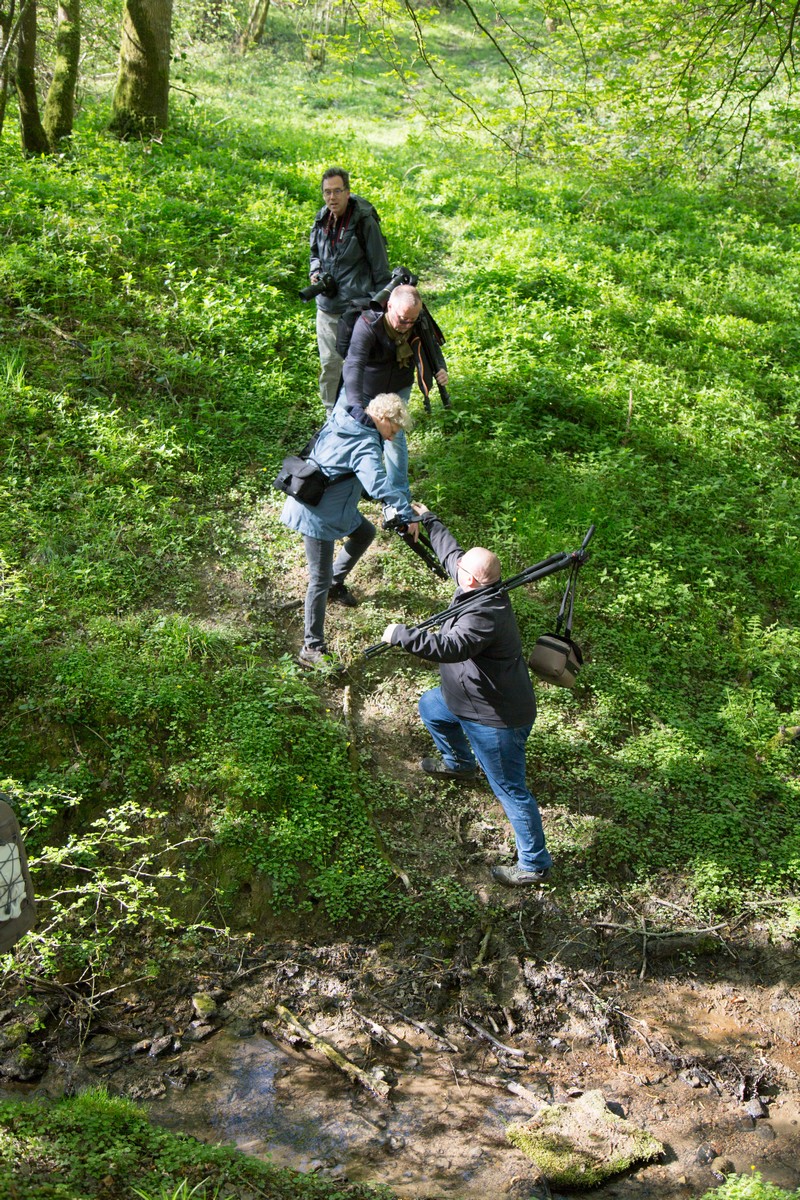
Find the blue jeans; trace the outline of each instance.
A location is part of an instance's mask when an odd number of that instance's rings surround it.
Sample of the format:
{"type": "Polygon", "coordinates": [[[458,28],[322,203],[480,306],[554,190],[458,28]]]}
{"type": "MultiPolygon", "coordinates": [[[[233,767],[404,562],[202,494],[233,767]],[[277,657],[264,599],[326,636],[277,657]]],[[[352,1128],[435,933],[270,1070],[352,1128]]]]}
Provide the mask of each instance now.
{"type": "Polygon", "coordinates": [[[544,870],[552,867],[552,859],[546,847],[540,812],[534,796],[527,788],[525,774],[525,744],[532,728],[531,724],[515,728],[489,726],[455,716],[446,705],[439,687],[422,694],[419,703],[419,713],[446,765],[452,769],[475,767],[476,760],[484,772],[492,790],[503,808],[514,832],[519,865],[524,869],[544,870]]]}
{"type": "MultiPolygon", "coordinates": [[[[383,454],[387,480],[392,488],[401,492],[409,502],[411,497],[408,479],[408,463],[409,459],[407,439],[404,430],[399,430],[391,441],[383,441],[383,454]]],[[[397,392],[406,405],[408,404],[412,388],[411,384],[397,392]]],[[[345,389],[343,385],[338,396],[336,407],[345,406],[348,402],[345,389]]]]}
{"type": "Polygon", "coordinates": [[[324,624],[327,602],[327,594],[333,582],[341,583],[370,545],[375,535],[375,526],[364,517],[360,515],[360,524],[346,538],[342,549],[334,562],[333,557],[335,542],[303,535],[309,578],[305,599],[304,628],[304,645],[309,648],[324,649],[324,624]]]}

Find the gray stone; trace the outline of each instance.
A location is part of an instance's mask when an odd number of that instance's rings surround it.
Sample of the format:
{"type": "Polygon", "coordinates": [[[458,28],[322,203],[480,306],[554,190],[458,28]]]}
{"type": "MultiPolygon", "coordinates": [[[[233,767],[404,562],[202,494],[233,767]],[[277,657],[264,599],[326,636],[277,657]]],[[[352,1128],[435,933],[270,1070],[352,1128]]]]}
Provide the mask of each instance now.
{"type": "Polygon", "coordinates": [[[112,1035],[106,1035],[100,1034],[91,1038],[88,1044],[88,1049],[93,1053],[106,1053],[114,1049],[119,1045],[119,1039],[112,1035]]]}
{"type": "Polygon", "coordinates": [[[755,1133],[756,1137],[765,1142],[770,1142],[775,1140],[777,1135],[773,1127],[765,1122],[761,1122],[756,1126],[755,1133]]]}
{"type": "Polygon", "coordinates": [[[149,1052],[150,1057],[159,1057],[172,1049],[173,1045],[173,1038],[171,1034],[167,1034],[152,1041],[149,1052]]]}
{"type": "Polygon", "coordinates": [[[695,1158],[698,1163],[706,1165],[711,1163],[718,1155],[718,1150],[709,1143],[705,1142],[699,1146],[695,1154],[695,1158]]]}
{"type": "Polygon", "coordinates": [[[768,1113],[767,1107],[762,1100],[758,1096],[754,1096],[745,1104],[744,1109],[746,1114],[755,1120],[766,1117],[768,1113]]]}
{"type": "Polygon", "coordinates": [[[183,1040],[187,1042],[200,1042],[210,1036],[218,1030],[215,1026],[203,1023],[199,1021],[193,1021],[183,1034],[183,1040]]]}
{"type": "Polygon", "coordinates": [[[20,1082],[31,1082],[40,1078],[46,1070],[47,1062],[43,1055],[26,1044],[22,1044],[0,1065],[0,1077],[20,1082]]]}
{"type": "Polygon", "coordinates": [[[712,1174],[717,1178],[722,1180],[735,1172],[734,1164],[728,1159],[721,1156],[718,1156],[712,1160],[710,1165],[712,1174]]]}

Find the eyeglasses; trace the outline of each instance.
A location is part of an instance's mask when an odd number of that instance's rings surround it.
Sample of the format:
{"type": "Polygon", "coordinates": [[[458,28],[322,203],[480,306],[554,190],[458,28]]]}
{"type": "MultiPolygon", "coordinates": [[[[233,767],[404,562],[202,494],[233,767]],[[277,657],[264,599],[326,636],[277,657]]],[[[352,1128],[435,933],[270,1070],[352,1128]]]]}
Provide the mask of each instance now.
{"type": "Polygon", "coordinates": [[[322,192],[323,197],[327,199],[336,197],[343,194],[347,189],[340,187],[335,188],[323,189],[322,192]]]}

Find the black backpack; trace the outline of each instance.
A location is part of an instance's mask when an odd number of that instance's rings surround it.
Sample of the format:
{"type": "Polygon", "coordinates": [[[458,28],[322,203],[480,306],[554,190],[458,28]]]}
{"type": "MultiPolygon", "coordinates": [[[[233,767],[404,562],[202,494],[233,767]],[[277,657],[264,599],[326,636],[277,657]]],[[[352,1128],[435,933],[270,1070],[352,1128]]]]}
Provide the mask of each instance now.
{"type": "Polygon", "coordinates": [[[342,359],[346,358],[355,328],[360,317],[384,312],[382,308],[368,298],[359,298],[339,317],[336,336],[336,351],[342,359]]]}

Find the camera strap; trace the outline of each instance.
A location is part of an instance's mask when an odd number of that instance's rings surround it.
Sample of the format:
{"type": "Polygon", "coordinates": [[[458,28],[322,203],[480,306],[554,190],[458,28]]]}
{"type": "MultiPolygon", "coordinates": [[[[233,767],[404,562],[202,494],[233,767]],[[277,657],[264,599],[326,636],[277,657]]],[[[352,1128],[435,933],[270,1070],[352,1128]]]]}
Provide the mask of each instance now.
{"type": "Polygon", "coordinates": [[[575,596],[577,587],[577,579],[579,565],[577,561],[573,563],[565,590],[563,594],[557,619],[555,630],[556,634],[561,634],[561,626],[566,614],[566,622],[564,628],[564,635],[567,639],[571,639],[575,596]]]}

